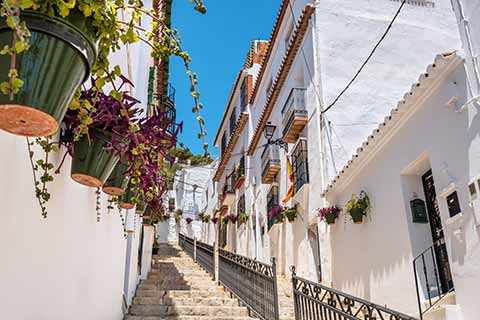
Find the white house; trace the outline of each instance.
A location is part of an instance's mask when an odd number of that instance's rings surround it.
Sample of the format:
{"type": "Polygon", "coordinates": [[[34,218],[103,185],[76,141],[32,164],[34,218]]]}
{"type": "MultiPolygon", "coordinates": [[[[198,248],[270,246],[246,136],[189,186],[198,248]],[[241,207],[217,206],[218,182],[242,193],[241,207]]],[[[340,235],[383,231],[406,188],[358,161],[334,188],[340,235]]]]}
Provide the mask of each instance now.
{"type": "Polygon", "coordinates": [[[401,3],[389,0],[321,1],[293,1],[283,0],[269,41],[260,62],[241,71],[230,95],[215,142],[221,151],[220,163],[214,180],[218,181],[218,192],[222,197],[218,207],[226,214],[239,212],[239,206],[251,215],[250,221],[243,225],[227,224],[228,233],[220,232],[220,244],[230,250],[268,262],[272,256],[277,258],[278,273],[288,276],[290,265],[296,265],[298,273],[308,278],[331,283],[330,246],[317,246],[329,238],[322,226],[317,223],[317,209],[325,205],[321,195],[323,187],[336,173],[375,124],[388,114],[388,109],[437,53],[451,51],[460,47],[460,43],[454,15],[449,1],[407,1],[387,35],[366,67],[347,93],[338,100],[321,119],[320,113],[330,105],[355,74],[391,22],[401,3]],[[294,177],[294,197],[284,205],[298,208],[298,216],[293,223],[276,224],[270,229],[266,218],[269,209],[280,204],[290,186],[286,162],[287,154],[292,162],[294,177]],[[237,180],[232,173],[242,162],[243,157],[245,180],[238,189],[229,189],[237,180]],[[252,76],[252,92],[247,91],[248,101],[242,104],[242,79],[248,79],[245,75],[252,76]],[[246,105],[239,118],[231,118],[237,104],[246,105]],[[275,129],[269,143],[265,135],[265,127],[275,129]],[[288,152],[279,145],[288,146],[288,152]]]}

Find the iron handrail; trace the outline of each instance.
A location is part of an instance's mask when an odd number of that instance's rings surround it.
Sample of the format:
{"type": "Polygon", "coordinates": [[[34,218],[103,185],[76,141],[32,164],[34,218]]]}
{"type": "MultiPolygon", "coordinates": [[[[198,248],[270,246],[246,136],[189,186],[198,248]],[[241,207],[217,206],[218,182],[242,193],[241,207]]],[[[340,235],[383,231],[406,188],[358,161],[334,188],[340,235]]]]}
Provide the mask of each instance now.
{"type": "Polygon", "coordinates": [[[416,289],[418,307],[419,309],[420,319],[423,319],[423,315],[429,310],[433,307],[445,296],[449,293],[454,291],[454,287],[448,287],[447,290],[442,290],[442,284],[440,280],[439,271],[437,263],[437,259],[435,251],[435,247],[438,246],[445,245],[439,240],[435,242],[416,257],[415,257],[413,261],[413,265],[416,289]],[[422,307],[422,300],[420,294],[420,289],[421,285],[419,282],[420,278],[418,272],[417,265],[419,261],[421,261],[423,274],[427,296],[428,306],[425,308],[422,307]],[[430,264],[433,269],[434,279],[436,286],[438,295],[433,296],[428,275],[433,273],[428,271],[427,266],[426,257],[429,253],[431,258],[430,264]],[[436,299],[436,302],[431,300],[436,299]]]}
{"type": "Polygon", "coordinates": [[[309,320],[312,319],[318,319],[318,314],[325,315],[320,319],[325,320],[341,319],[339,316],[352,320],[385,319],[392,320],[419,320],[413,317],[377,304],[371,302],[320,284],[297,276],[294,267],[292,267],[292,284],[294,297],[295,319],[309,320]],[[308,307],[305,307],[306,304],[305,299],[309,300],[308,307]]]}
{"type": "Polygon", "coordinates": [[[269,265],[256,260],[221,249],[219,251],[219,280],[221,284],[227,288],[253,312],[259,318],[265,320],[279,320],[279,315],[278,296],[276,270],[275,259],[272,257],[272,264],[269,265]]]}

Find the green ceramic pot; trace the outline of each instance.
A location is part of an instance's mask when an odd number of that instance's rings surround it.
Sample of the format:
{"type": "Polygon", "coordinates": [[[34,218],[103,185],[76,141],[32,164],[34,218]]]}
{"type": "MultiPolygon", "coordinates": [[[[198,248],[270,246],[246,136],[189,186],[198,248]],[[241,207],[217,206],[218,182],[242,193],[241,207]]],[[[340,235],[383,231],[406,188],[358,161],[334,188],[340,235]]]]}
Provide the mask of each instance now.
{"type": "MultiPolygon", "coordinates": [[[[8,132],[24,136],[48,136],[54,134],[63,118],[74,95],[79,87],[89,76],[93,65],[96,59],[96,45],[95,30],[90,24],[90,19],[84,17],[82,13],[74,9],[67,19],[55,18],[33,11],[26,11],[21,14],[21,21],[24,21],[31,32],[30,49],[16,56],[16,67],[19,77],[24,83],[19,92],[11,97],[0,92],[0,128],[8,132]]],[[[6,19],[0,19],[0,48],[12,43],[13,32],[6,24],[6,19]]],[[[8,81],[8,74],[10,67],[11,59],[10,55],[0,55],[0,82],[8,81]]]]}
{"type": "Polygon", "coordinates": [[[128,168],[128,164],[124,162],[119,161],[105,183],[102,188],[103,192],[109,195],[114,196],[120,196],[124,194],[125,189],[128,179],[124,174],[128,168]]]}
{"type": "Polygon", "coordinates": [[[330,212],[325,215],[325,220],[327,224],[334,224],[336,219],[335,214],[331,212],[330,212]]]}
{"type": "Polygon", "coordinates": [[[87,137],[88,136],[83,136],[79,141],[75,142],[72,162],[71,173],[72,179],[81,184],[91,187],[101,187],[110,175],[119,160],[119,156],[110,150],[107,150],[108,142],[111,140],[112,134],[100,131],[101,130],[93,130],[90,136],[90,144],[87,137]]]}
{"type": "Polygon", "coordinates": [[[130,184],[129,182],[128,185],[125,189],[125,191],[121,197],[120,206],[121,208],[126,209],[133,209],[135,206],[135,204],[133,200],[131,200],[135,197],[135,193],[134,193],[130,184]]]}
{"type": "Polygon", "coordinates": [[[363,217],[365,214],[363,209],[359,208],[354,208],[349,211],[353,221],[355,224],[359,224],[363,223],[363,217]]]}

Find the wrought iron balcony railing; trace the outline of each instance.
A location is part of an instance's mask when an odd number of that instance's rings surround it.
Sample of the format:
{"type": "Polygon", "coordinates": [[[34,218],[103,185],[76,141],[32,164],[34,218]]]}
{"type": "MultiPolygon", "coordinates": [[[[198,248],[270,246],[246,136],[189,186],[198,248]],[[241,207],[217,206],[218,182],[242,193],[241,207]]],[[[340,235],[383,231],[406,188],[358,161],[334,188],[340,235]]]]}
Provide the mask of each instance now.
{"type": "Polygon", "coordinates": [[[277,174],[280,170],[280,166],[279,149],[278,145],[268,144],[265,148],[261,156],[262,168],[262,183],[269,184],[273,182],[277,174]]]}
{"type": "Polygon", "coordinates": [[[306,109],[305,100],[305,95],[306,89],[300,88],[293,88],[290,93],[284,106],[282,110],[282,115],[283,139],[288,143],[295,143],[298,138],[299,134],[303,129],[308,121],[308,113],[306,109]]]}
{"type": "Polygon", "coordinates": [[[224,200],[225,198],[228,194],[235,194],[235,190],[234,186],[235,184],[234,177],[235,179],[234,171],[227,176],[225,183],[223,187],[223,196],[224,200]]]}

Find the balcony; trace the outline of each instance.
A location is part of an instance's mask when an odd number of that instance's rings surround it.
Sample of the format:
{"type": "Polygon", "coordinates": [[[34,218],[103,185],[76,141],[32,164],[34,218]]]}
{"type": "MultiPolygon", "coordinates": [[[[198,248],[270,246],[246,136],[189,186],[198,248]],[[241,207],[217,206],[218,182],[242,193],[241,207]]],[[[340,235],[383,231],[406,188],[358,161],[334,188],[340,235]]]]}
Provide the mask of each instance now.
{"type": "Polygon", "coordinates": [[[246,157],[242,156],[239,166],[235,169],[235,189],[240,189],[243,184],[245,180],[245,158],[246,157]]]}
{"type": "Polygon", "coordinates": [[[233,171],[226,179],[222,194],[222,205],[226,205],[229,206],[234,203],[235,197],[235,195],[234,180],[235,176],[233,171]]]}
{"type": "Polygon", "coordinates": [[[306,109],[305,102],[305,95],[306,89],[300,88],[293,88],[291,91],[287,101],[282,110],[282,115],[283,119],[282,123],[283,131],[283,138],[285,142],[290,143],[295,143],[298,138],[300,133],[308,122],[308,113],[306,109]]]}
{"type": "Polygon", "coordinates": [[[264,150],[261,156],[262,166],[262,184],[270,184],[274,182],[277,175],[281,168],[279,156],[279,147],[276,145],[267,145],[264,150]]]}

